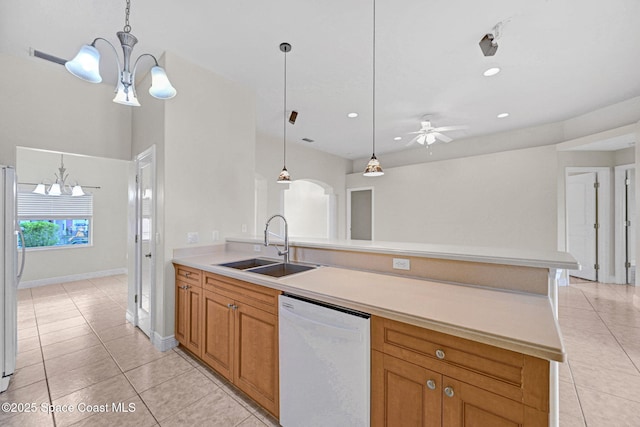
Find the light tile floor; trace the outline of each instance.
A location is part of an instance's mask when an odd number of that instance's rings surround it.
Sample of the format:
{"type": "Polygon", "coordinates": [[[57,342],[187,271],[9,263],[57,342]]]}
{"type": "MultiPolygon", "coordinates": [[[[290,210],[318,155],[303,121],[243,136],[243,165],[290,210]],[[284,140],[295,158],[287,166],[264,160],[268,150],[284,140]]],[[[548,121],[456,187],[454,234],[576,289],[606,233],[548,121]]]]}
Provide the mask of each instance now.
{"type": "Polygon", "coordinates": [[[186,353],[177,348],[163,353],[155,349],[144,334],[125,321],[127,286],[126,275],[101,278],[20,290],[18,300],[18,349],[17,368],[8,390],[0,395],[0,404],[13,403],[15,412],[0,410],[0,425],[5,426],[152,426],[230,426],[253,427],[279,426],[276,420],[246,398],[230,384],[186,353]]]}
{"type": "MultiPolygon", "coordinates": [[[[126,293],[126,276],[108,277],[29,289],[19,291],[18,316],[18,349],[17,370],[7,392],[0,394],[0,403],[22,403],[21,412],[0,412],[0,426],[156,426],[234,426],[251,427],[278,426],[277,421],[247,399],[230,384],[180,349],[158,352],[141,332],[125,321],[126,293]],[[112,411],[114,402],[130,412],[112,411]],[[53,414],[45,410],[54,407],[53,414]]],[[[634,287],[587,282],[573,279],[571,285],[559,289],[559,318],[569,360],[560,366],[560,418],[562,427],[582,426],[593,427],[640,427],[640,311],[632,305],[634,287]]]]}
{"type": "Polygon", "coordinates": [[[591,427],[640,427],[640,310],[632,304],[635,287],[629,286],[597,283],[571,278],[571,285],[559,288],[559,321],[569,361],[560,365],[560,427],[586,426],[591,427]]]}

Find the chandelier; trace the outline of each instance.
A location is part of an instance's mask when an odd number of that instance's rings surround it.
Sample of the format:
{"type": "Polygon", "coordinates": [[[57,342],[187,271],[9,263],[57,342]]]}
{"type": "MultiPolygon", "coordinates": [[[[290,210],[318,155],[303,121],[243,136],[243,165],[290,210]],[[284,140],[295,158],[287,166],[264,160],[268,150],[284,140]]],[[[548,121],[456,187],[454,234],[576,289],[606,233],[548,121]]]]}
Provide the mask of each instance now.
{"type": "Polygon", "coordinates": [[[65,67],[72,74],[79,78],[92,83],[100,83],[102,79],[99,70],[100,53],[95,46],[98,40],[106,42],[113,50],[116,56],[119,77],[115,90],[116,95],[113,101],[124,105],[135,106],[141,106],[136,97],[135,82],[135,75],[139,61],[146,56],[151,57],[156,64],[151,69],[152,84],[149,90],[150,95],[159,99],[171,99],[178,93],[168,80],[165,70],[158,65],[158,61],[152,54],[146,53],[138,56],[131,70],[131,53],[138,40],[131,32],[131,27],[129,23],[130,5],[130,0],[126,0],[125,17],[125,24],[123,30],[116,33],[123,51],[123,61],[121,65],[116,49],[113,44],[104,38],[98,37],[89,45],[83,45],[74,59],[66,62],[65,67]]]}

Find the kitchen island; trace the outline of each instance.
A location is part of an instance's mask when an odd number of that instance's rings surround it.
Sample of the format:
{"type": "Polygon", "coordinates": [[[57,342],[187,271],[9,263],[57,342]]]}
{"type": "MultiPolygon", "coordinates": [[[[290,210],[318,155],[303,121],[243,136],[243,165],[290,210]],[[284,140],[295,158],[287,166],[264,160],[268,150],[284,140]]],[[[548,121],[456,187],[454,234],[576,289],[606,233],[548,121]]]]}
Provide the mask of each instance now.
{"type": "MultiPolygon", "coordinates": [[[[549,289],[560,270],[578,268],[572,257],[561,253],[523,255],[522,251],[495,250],[485,253],[478,249],[465,252],[456,247],[438,251],[432,244],[428,251],[419,246],[390,248],[369,243],[341,245],[336,242],[291,243],[293,260],[322,265],[315,269],[279,278],[225,267],[218,265],[257,256],[275,258],[272,251],[255,252],[259,239],[232,239],[206,253],[177,251],[174,264],[202,273],[204,284],[209,277],[212,283],[245,287],[244,283],[260,287],[252,290],[268,296],[272,291],[289,293],[372,314],[372,398],[379,413],[372,413],[372,424],[380,424],[398,411],[384,399],[387,394],[378,389],[388,383],[382,377],[396,378],[408,368],[432,372],[436,379],[427,384],[443,390],[453,390],[452,386],[439,387],[448,381],[465,391],[428,402],[438,407],[437,401],[452,402],[458,399],[484,399],[508,408],[520,417],[529,411],[522,425],[553,425],[558,422],[554,383],[557,379],[557,369],[551,361],[564,361],[564,350],[549,289]],[[381,271],[386,257],[408,257],[413,267],[401,277],[395,270],[381,271]],[[523,271],[528,292],[523,292],[517,282],[509,289],[509,283],[498,277],[502,271],[512,278],[519,271],[523,271]],[[433,265],[437,280],[416,276],[424,274],[421,263],[433,265]],[[430,343],[449,356],[441,358],[430,355],[430,346],[422,343],[430,343]],[[378,269],[362,267],[361,261],[374,256],[378,269]],[[492,288],[485,283],[491,276],[494,269],[499,286],[492,288]],[[448,269],[452,274],[454,283],[447,283],[442,276],[448,269]],[[479,272],[479,283],[469,282],[479,272]],[[405,343],[403,337],[414,337],[405,343]]],[[[456,417],[449,408],[443,411],[439,418],[456,417]]],[[[277,395],[270,411],[277,416],[277,395]]],[[[465,401],[458,401],[454,407],[462,411],[465,401]]],[[[195,329],[194,335],[204,336],[202,330],[195,329]]],[[[238,306],[231,300],[229,307],[238,306]]]]}

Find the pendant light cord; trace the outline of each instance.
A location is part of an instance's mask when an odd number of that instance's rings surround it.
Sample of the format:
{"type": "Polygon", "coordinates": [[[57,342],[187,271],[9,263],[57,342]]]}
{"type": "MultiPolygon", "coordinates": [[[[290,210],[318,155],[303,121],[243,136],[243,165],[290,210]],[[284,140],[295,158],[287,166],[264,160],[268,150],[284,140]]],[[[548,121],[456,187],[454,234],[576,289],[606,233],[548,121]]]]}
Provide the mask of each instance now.
{"type": "Polygon", "coordinates": [[[287,101],[287,52],[285,48],[284,55],[284,103],[283,101],[284,106],[283,117],[283,165],[286,170],[286,127],[287,101]]]}
{"type": "Polygon", "coordinates": [[[373,114],[372,123],[373,123],[372,127],[373,133],[372,138],[373,144],[373,155],[375,158],[375,150],[376,130],[375,126],[376,106],[376,99],[375,95],[376,89],[376,77],[375,73],[376,65],[376,13],[375,0],[373,0],[373,57],[373,72],[372,70],[373,89],[372,102],[373,106],[372,110],[373,114]]]}

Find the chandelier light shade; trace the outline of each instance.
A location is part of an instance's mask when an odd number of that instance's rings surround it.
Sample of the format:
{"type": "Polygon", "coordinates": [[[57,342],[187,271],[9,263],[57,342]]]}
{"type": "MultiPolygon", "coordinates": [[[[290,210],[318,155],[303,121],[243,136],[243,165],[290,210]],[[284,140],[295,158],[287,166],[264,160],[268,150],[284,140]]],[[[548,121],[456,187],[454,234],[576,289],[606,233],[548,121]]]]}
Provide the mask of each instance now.
{"type": "Polygon", "coordinates": [[[375,177],[384,175],[383,170],[375,154],[375,141],[376,137],[375,118],[375,95],[376,81],[375,77],[376,59],[376,49],[375,45],[376,37],[375,29],[376,25],[376,18],[375,0],[373,0],[373,35],[372,39],[373,49],[373,56],[372,61],[373,65],[372,70],[372,88],[373,86],[372,95],[372,155],[364,171],[363,176],[370,177],[375,177]]]}
{"type": "Polygon", "coordinates": [[[116,95],[112,102],[130,106],[141,106],[136,97],[135,84],[135,77],[138,64],[143,57],[151,57],[156,65],[151,68],[152,85],[149,91],[150,95],[159,99],[169,99],[174,97],[177,93],[176,89],[171,85],[163,68],[159,66],[157,59],[153,55],[146,53],[139,56],[131,68],[131,55],[134,47],[138,40],[134,35],[130,33],[131,29],[129,22],[130,0],[126,0],[125,23],[123,30],[116,33],[123,51],[123,61],[121,65],[116,49],[112,43],[101,37],[96,38],[90,45],[83,45],[77,55],[72,60],[65,62],[65,67],[70,73],[79,78],[92,83],[100,83],[102,79],[99,70],[100,54],[95,45],[98,40],[106,42],[113,50],[116,56],[118,76],[118,82],[114,91],[116,95]]]}
{"type": "Polygon", "coordinates": [[[287,106],[287,68],[286,57],[287,53],[291,51],[292,47],[289,43],[281,43],[279,47],[284,54],[284,100],[283,123],[283,168],[278,177],[277,182],[286,184],[291,182],[291,177],[286,167],[286,140],[287,106]]]}

